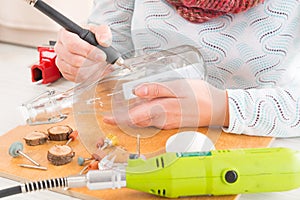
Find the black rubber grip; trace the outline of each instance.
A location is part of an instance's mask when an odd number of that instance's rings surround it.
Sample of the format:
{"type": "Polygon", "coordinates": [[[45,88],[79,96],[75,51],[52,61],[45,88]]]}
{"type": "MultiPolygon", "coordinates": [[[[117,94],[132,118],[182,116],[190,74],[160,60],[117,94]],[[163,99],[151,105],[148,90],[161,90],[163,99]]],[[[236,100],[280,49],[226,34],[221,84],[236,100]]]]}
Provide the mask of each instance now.
{"type": "Polygon", "coordinates": [[[84,30],[79,35],[79,37],[91,44],[97,47],[102,50],[106,53],[107,57],[106,61],[110,63],[114,64],[119,57],[121,57],[121,56],[114,48],[110,47],[104,47],[98,44],[97,39],[96,41],[95,35],[94,33],[86,29],[82,29],[84,30]]]}
{"type": "Polygon", "coordinates": [[[16,187],[12,187],[5,189],[0,190],[0,198],[1,198],[17,194],[22,193],[21,186],[14,186],[16,187]]]}
{"type": "Polygon", "coordinates": [[[95,37],[94,33],[86,29],[84,29],[66,17],[50,6],[41,0],[38,0],[34,5],[34,7],[49,17],[67,30],[78,35],[79,37],[92,45],[96,46],[97,47],[106,53],[107,57],[106,61],[109,63],[114,64],[119,57],[121,57],[121,56],[117,50],[112,47],[104,47],[98,44],[98,43],[95,37]]]}

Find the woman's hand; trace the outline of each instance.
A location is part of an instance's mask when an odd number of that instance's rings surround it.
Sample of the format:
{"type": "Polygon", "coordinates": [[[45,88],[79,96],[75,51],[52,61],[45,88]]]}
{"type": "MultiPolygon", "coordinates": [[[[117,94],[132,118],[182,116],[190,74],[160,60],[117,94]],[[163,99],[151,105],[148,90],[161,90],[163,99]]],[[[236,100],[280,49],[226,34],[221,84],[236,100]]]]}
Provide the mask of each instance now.
{"type": "MultiPolygon", "coordinates": [[[[76,34],[69,32],[64,29],[61,29],[58,34],[57,42],[54,48],[57,55],[56,64],[63,76],[68,80],[75,82],[81,82],[85,80],[95,73],[100,71],[104,72],[107,65],[106,59],[106,55],[103,51],[96,47],[88,43],[80,38],[76,34]]],[[[90,30],[95,33],[96,38],[99,44],[105,47],[110,46],[112,41],[112,36],[111,31],[109,27],[105,25],[101,25],[99,26],[91,26],[90,30]]]]}
{"type": "MultiPolygon", "coordinates": [[[[170,129],[182,127],[200,127],[212,125],[228,126],[228,108],[227,95],[225,90],[221,90],[214,87],[202,80],[178,80],[162,83],[145,83],[140,85],[134,89],[134,94],[140,98],[148,100],[145,102],[130,109],[128,113],[129,125],[144,127],[152,126],[163,129],[170,129]]],[[[104,122],[111,124],[116,124],[118,115],[113,117],[105,117],[104,122]]]]}

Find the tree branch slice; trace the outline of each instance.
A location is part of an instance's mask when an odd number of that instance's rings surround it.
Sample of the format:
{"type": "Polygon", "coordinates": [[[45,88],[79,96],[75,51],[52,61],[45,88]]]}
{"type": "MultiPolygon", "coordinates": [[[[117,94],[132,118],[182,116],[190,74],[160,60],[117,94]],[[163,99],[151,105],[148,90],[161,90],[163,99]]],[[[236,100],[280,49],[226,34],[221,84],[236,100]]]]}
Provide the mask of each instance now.
{"type": "Polygon", "coordinates": [[[47,130],[49,137],[50,140],[57,141],[61,141],[68,140],[69,135],[73,132],[73,129],[67,125],[57,125],[59,126],[54,126],[50,128],[47,130]]]}
{"type": "Polygon", "coordinates": [[[49,161],[54,165],[58,166],[60,165],[64,165],[71,162],[73,157],[75,156],[75,151],[74,153],[72,149],[70,146],[64,145],[56,145],[52,147],[51,147],[48,152],[47,157],[48,161],[49,161]]]}
{"type": "Polygon", "coordinates": [[[32,146],[41,145],[45,143],[48,139],[48,135],[46,133],[39,131],[34,131],[28,134],[23,138],[25,141],[27,145],[32,146]]]}

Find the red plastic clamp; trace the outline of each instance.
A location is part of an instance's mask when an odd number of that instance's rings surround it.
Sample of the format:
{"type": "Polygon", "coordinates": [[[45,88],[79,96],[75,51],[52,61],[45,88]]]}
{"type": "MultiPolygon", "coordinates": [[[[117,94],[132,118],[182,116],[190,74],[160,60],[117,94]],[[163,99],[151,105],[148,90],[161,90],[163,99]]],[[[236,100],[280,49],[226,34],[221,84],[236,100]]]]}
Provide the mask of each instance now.
{"type": "Polygon", "coordinates": [[[56,54],[52,45],[50,46],[41,46],[37,48],[39,53],[39,64],[36,64],[31,67],[32,82],[36,82],[39,81],[43,84],[46,84],[51,83],[57,80],[62,76],[55,63],[56,54]]]}

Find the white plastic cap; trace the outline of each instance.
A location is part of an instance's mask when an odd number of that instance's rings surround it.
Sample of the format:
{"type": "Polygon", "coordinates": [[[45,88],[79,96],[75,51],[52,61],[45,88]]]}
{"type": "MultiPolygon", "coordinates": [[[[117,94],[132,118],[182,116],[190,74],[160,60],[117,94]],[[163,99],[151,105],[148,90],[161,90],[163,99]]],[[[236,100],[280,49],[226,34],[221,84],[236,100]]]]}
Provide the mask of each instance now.
{"type": "Polygon", "coordinates": [[[166,143],[166,152],[200,152],[213,150],[216,148],[215,147],[212,141],[205,135],[199,132],[193,131],[184,131],[186,132],[181,132],[174,135],[169,138],[166,143]]]}

